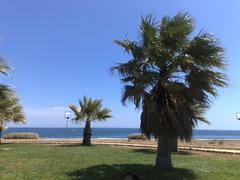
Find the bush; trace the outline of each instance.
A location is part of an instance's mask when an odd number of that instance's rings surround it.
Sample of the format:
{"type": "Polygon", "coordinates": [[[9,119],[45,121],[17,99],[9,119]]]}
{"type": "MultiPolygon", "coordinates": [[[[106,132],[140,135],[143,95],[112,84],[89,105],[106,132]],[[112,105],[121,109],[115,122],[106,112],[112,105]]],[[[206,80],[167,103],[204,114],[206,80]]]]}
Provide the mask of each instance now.
{"type": "Polygon", "coordinates": [[[39,137],[39,135],[35,133],[8,133],[10,134],[6,134],[4,137],[4,139],[38,139],[39,137]]]}
{"type": "Polygon", "coordinates": [[[223,140],[221,140],[217,143],[219,143],[219,145],[223,145],[224,144],[223,140]]]}
{"type": "Polygon", "coordinates": [[[210,140],[212,141],[208,141],[208,144],[214,144],[218,141],[214,140],[210,140]]]}
{"type": "Polygon", "coordinates": [[[128,137],[129,140],[146,140],[147,138],[145,135],[141,134],[129,134],[128,137]]]}

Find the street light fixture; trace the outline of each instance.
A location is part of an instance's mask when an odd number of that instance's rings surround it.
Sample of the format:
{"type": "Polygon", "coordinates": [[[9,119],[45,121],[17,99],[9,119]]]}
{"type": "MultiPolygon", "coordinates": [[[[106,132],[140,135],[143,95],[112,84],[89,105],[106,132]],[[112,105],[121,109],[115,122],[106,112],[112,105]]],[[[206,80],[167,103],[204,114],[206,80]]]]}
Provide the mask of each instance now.
{"type": "Polygon", "coordinates": [[[236,119],[239,120],[240,120],[240,112],[237,112],[236,115],[236,119]]]}

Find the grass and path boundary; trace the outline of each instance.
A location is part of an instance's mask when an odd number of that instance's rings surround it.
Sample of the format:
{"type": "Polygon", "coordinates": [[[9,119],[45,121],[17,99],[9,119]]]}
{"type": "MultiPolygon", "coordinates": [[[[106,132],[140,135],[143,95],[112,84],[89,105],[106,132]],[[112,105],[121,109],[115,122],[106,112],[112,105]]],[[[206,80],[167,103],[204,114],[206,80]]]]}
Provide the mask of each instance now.
{"type": "MultiPolygon", "coordinates": [[[[193,143],[183,143],[179,142],[179,146],[178,148],[179,150],[190,151],[211,152],[215,153],[236,154],[240,154],[240,141],[234,140],[236,141],[229,141],[231,140],[226,141],[206,140],[194,140],[193,143]],[[221,146],[225,143],[226,144],[225,146],[221,146]],[[229,148],[227,145],[230,143],[229,148]],[[219,142],[222,142],[220,146],[219,142]],[[215,142],[215,146],[214,144],[213,142],[215,142]]],[[[121,146],[137,148],[142,148],[155,149],[157,148],[156,141],[152,140],[142,141],[132,140],[130,141],[126,139],[121,139],[101,138],[94,138],[92,142],[95,144],[104,145],[121,146]]],[[[7,144],[21,143],[36,144],[57,144],[55,145],[64,144],[80,144],[82,140],[82,139],[73,138],[69,139],[59,138],[41,138],[37,139],[6,139],[2,140],[2,143],[7,144]]]]}

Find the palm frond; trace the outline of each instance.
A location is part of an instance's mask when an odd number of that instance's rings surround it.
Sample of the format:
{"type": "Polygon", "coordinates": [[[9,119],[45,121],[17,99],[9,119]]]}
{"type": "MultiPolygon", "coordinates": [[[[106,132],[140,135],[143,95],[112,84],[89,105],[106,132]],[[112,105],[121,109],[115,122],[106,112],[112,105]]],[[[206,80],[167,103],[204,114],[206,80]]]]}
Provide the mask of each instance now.
{"type": "Polygon", "coordinates": [[[10,72],[12,68],[9,67],[11,66],[8,66],[4,59],[1,57],[0,58],[0,73],[4,74],[5,75],[9,75],[9,70],[10,72]]]}
{"type": "Polygon", "coordinates": [[[20,100],[16,93],[13,89],[8,86],[0,84],[0,110],[1,108],[0,115],[0,121],[4,124],[8,122],[12,121],[16,123],[20,122],[24,123],[25,122],[25,118],[22,106],[20,103],[20,100]]]}
{"type": "Polygon", "coordinates": [[[75,116],[75,117],[72,118],[72,120],[77,121],[83,121],[83,115],[80,109],[81,108],[79,108],[75,105],[69,105],[69,107],[73,112],[75,116]]]}

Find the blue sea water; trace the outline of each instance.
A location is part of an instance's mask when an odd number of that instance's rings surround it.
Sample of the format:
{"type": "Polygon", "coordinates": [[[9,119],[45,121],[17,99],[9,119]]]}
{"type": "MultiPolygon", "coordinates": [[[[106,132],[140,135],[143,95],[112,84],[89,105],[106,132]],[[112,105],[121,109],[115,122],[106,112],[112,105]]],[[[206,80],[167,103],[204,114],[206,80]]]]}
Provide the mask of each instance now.
{"type": "MultiPolygon", "coordinates": [[[[3,135],[8,133],[17,132],[33,132],[38,134],[42,138],[81,138],[83,134],[83,129],[81,128],[67,128],[69,129],[63,128],[8,128],[7,130],[3,131],[3,135]]],[[[240,139],[240,131],[224,130],[194,130],[193,134],[193,138],[196,139],[240,139]]],[[[127,138],[128,134],[137,133],[141,131],[137,128],[94,128],[92,129],[93,137],[96,138],[127,138]]]]}

